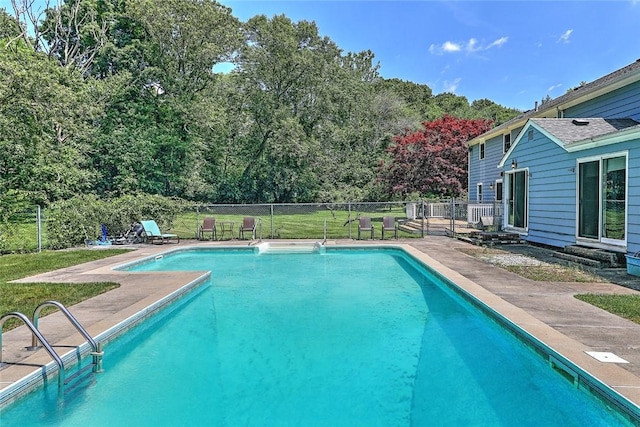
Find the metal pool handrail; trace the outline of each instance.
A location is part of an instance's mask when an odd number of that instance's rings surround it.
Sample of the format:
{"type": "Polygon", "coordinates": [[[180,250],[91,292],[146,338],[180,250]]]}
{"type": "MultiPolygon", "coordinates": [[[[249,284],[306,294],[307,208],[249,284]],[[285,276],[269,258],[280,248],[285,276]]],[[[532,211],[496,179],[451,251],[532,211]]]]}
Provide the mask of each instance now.
{"type": "MultiPolygon", "coordinates": [[[[33,324],[36,329],[38,329],[39,316],[42,309],[48,306],[55,306],[62,312],[81,335],[86,339],[92,348],[93,352],[91,354],[93,357],[94,372],[102,372],[102,360],[103,352],[100,345],[94,340],[64,305],[56,301],[49,300],[42,303],[34,310],[33,319],[33,324]]],[[[32,348],[37,348],[39,338],[42,343],[42,340],[34,334],[32,337],[32,348]]]]}
{"type": "Polygon", "coordinates": [[[23,321],[25,324],[43,345],[46,350],[54,360],[58,366],[59,370],[58,375],[58,388],[61,389],[64,384],[65,371],[63,362],[48,342],[32,323],[26,315],[18,312],[10,312],[0,318],[0,366],[2,363],[2,329],[5,321],[11,318],[16,318],[23,321]]]}

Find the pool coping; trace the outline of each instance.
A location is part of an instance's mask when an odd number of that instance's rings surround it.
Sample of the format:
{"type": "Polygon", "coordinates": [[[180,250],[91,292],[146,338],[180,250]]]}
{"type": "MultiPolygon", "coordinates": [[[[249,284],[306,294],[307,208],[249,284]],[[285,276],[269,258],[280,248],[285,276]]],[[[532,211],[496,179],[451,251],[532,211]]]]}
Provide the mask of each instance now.
{"type": "MultiPolygon", "coordinates": [[[[640,401],[640,378],[633,373],[615,364],[601,363],[584,352],[593,348],[561,332],[519,307],[507,301],[444,263],[442,246],[435,253],[428,247],[420,247],[420,242],[411,241],[391,242],[370,241],[366,242],[334,241],[327,242],[327,247],[359,248],[376,246],[388,248],[393,247],[403,250],[415,259],[440,275],[487,308],[515,325],[527,334],[551,348],[558,357],[548,362],[562,370],[564,358],[584,372],[587,385],[590,376],[605,384],[613,396],[621,396],[631,404],[631,410],[638,413],[640,401]],[[439,260],[430,255],[440,256],[439,260]]],[[[26,282],[40,281],[71,282],[104,281],[117,281],[121,283],[121,291],[128,291],[148,287],[148,292],[138,292],[131,302],[121,301],[112,308],[113,314],[94,320],[86,329],[99,340],[106,339],[131,326],[141,319],[207,280],[208,272],[184,272],[168,274],[164,272],[160,281],[158,273],[143,273],[127,272],[113,269],[171,251],[208,247],[221,249],[227,247],[248,250],[247,242],[204,243],[196,242],[184,246],[166,245],[145,246],[134,252],[105,259],[20,280],[26,282]]],[[[46,352],[37,351],[15,364],[0,369],[0,408],[24,394],[27,390],[14,384],[24,383],[34,387],[54,374],[57,368],[46,352]]],[[[91,316],[84,313],[92,310],[91,305],[99,306],[109,299],[111,291],[70,308],[83,325],[83,317],[90,322],[91,316]]],[[[89,352],[88,346],[82,343],[82,338],[71,328],[67,328],[68,336],[57,336],[53,346],[80,346],[81,352],[89,352]]],[[[3,334],[3,345],[30,342],[30,333],[22,326],[3,334]]],[[[64,361],[78,359],[78,349],[73,349],[62,356],[64,361]]],[[[46,324],[58,325],[59,312],[46,317],[46,324]]],[[[451,239],[441,241],[451,251],[451,239]]],[[[472,263],[477,261],[465,260],[472,263]]]]}

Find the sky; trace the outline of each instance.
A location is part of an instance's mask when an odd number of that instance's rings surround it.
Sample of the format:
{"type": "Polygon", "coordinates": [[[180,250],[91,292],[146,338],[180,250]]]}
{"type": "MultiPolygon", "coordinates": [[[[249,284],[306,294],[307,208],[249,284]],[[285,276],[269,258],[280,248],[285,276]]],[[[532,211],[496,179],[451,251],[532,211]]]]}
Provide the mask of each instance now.
{"type": "Polygon", "coordinates": [[[466,97],[469,102],[485,98],[504,106],[525,111],[534,108],[534,103],[549,96],[554,99],[582,82],[590,82],[640,59],[640,0],[626,1],[379,1],[354,0],[293,1],[222,0],[221,3],[231,8],[234,16],[243,21],[262,13],[268,17],[284,13],[293,21],[315,21],[322,36],[327,36],[346,52],[372,51],[380,65],[380,74],[385,78],[396,78],[428,85],[435,94],[450,92],[466,97]]]}
{"type": "MultiPolygon", "coordinates": [[[[284,13],[293,21],[315,21],[321,35],[329,37],[345,52],[372,51],[380,66],[380,74],[385,78],[396,78],[428,85],[434,94],[449,92],[466,97],[469,102],[480,99],[488,99],[504,106],[526,111],[548,96],[555,98],[583,82],[590,82],[640,59],[640,0],[568,1],[543,0],[535,1],[450,1],[286,0],[276,1],[254,0],[217,0],[232,9],[233,15],[243,21],[260,14],[270,17],[284,13]]],[[[0,0],[0,7],[10,9],[11,0],[0,0]]]]}

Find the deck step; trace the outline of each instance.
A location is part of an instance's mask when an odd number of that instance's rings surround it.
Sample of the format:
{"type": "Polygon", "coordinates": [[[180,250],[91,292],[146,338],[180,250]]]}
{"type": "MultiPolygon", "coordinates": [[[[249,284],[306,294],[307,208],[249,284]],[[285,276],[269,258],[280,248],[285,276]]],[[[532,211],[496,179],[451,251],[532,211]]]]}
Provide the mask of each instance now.
{"type": "MultiPolygon", "coordinates": [[[[423,230],[422,220],[411,220],[404,223],[400,223],[398,226],[398,229],[405,232],[413,234],[422,234],[423,230]]],[[[424,232],[428,231],[428,222],[426,219],[424,222],[424,232]]]]}
{"type": "Polygon", "coordinates": [[[564,253],[577,256],[583,258],[599,261],[603,267],[621,267],[625,265],[623,254],[620,254],[613,252],[600,249],[591,248],[575,245],[564,247],[564,253]]]}
{"type": "Polygon", "coordinates": [[[556,258],[571,262],[575,264],[579,264],[584,265],[595,268],[603,268],[604,264],[601,261],[572,254],[564,252],[556,252],[552,254],[556,258]]]}

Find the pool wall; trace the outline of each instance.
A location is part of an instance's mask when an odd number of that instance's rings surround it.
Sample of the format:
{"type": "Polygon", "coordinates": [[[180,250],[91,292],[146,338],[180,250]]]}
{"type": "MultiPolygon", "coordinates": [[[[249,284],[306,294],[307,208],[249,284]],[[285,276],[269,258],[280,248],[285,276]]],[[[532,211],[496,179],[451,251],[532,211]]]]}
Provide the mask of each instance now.
{"type": "MultiPolygon", "coordinates": [[[[572,381],[575,386],[588,392],[608,406],[613,407],[626,419],[635,425],[640,425],[640,408],[628,399],[585,370],[548,344],[539,339],[526,329],[538,332],[544,328],[543,336],[553,342],[560,342],[571,339],[531,316],[523,310],[512,305],[493,294],[461,275],[411,247],[404,247],[407,254],[424,269],[436,275],[447,288],[471,303],[489,318],[499,324],[546,361],[552,369],[556,370],[564,377],[572,381]],[[520,321],[511,320],[516,316],[520,321]]],[[[583,347],[580,343],[573,341],[574,346],[583,347]]]]}

